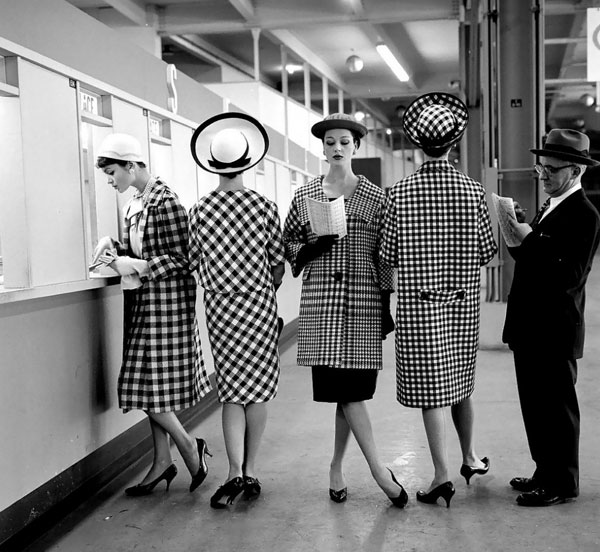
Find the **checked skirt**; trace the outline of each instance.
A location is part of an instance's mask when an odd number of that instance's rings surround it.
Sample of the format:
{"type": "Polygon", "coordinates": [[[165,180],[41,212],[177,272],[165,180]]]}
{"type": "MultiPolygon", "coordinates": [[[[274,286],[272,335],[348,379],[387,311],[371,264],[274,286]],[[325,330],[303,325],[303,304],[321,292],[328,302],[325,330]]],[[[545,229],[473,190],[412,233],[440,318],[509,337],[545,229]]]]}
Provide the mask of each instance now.
{"type": "Polygon", "coordinates": [[[232,294],[220,294],[205,290],[204,302],[206,310],[207,327],[215,366],[219,402],[242,404],[266,402],[274,398],[277,392],[280,369],[278,347],[277,309],[275,295],[272,287],[248,293],[232,294]]]}

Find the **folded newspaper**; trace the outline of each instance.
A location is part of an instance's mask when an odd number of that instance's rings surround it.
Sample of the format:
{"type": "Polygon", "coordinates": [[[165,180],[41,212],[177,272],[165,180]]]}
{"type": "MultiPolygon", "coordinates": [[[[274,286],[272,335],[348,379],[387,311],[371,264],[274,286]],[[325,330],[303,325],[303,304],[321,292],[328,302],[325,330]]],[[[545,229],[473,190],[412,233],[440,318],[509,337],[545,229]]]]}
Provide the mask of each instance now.
{"type": "Polygon", "coordinates": [[[305,199],[311,230],[319,236],[336,234],[340,238],[346,237],[347,229],[345,209],[344,196],[340,196],[334,200],[325,202],[317,200],[313,198],[307,197],[305,199]]]}
{"type": "Polygon", "coordinates": [[[520,245],[521,241],[515,234],[509,219],[517,220],[514,206],[514,202],[512,198],[499,196],[495,193],[491,193],[492,203],[497,216],[501,232],[508,247],[516,247],[520,245]]]}

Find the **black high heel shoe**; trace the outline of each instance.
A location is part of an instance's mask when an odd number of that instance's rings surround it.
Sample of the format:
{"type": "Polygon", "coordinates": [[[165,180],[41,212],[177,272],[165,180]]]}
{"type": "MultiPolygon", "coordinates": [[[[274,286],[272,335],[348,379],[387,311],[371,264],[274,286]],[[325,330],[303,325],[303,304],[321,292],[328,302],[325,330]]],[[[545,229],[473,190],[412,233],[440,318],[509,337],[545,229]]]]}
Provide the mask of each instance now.
{"type": "Polygon", "coordinates": [[[416,497],[418,501],[429,504],[435,504],[440,496],[445,500],[447,508],[449,508],[451,499],[455,493],[455,489],[451,481],[448,481],[436,487],[427,493],[421,490],[417,492],[416,497]]]}
{"type": "Polygon", "coordinates": [[[393,481],[396,485],[400,487],[401,491],[397,497],[389,497],[393,505],[399,508],[404,508],[408,501],[408,495],[403,487],[396,479],[394,474],[390,468],[387,468],[391,475],[393,481]]]}
{"type": "Polygon", "coordinates": [[[222,509],[227,507],[227,505],[233,504],[234,499],[244,490],[244,483],[242,477],[235,477],[219,487],[210,500],[210,507],[217,509],[222,509]],[[227,496],[227,499],[225,503],[219,501],[227,496]]]}
{"type": "Polygon", "coordinates": [[[485,475],[489,471],[490,465],[490,461],[488,457],[485,457],[480,460],[484,463],[484,468],[474,468],[463,463],[460,469],[460,474],[465,478],[467,486],[470,484],[470,480],[473,475],[485,475]]]}
{"type": "Polygon", "coordinates": [[[331,500],[337,503],[342,503],[346,501],[348,493],[347,492],[347,487],[345,487],[340,490],[334,490],[330,488],[329,491],[329,496],[331,500]]]}
{"type": "Polygon", "coordinates": [[[168,491],[171,483],[177,473],[177,469],[175,464],[170,464],[162,474],[147,484],[139,484],[125,489],[125,493],[129,496],[136,497],[150,494],[160,481],[165,480],[166,482],[166,491],[168,491]]]}
{"type": "Polygon", "coordinates": [[[243,476],[243,494],[244,498],[248,500],[256,498],[260,495],[262,489],[261,486],[260,481],[256,478],[248,476],[243,476]]]}
{"type": "Polygon", "coordinates": [[[192,492],[203,482],[207,475],[208,471],[208,467],[206,461],[206,455],[212,457],[212,455],[208,449],[206,442],[202,439],[196,439],[197,446],[199,457],[199,468],[196,474],[192,478],[191,485],[190,483],[189,491],[192,492]]]}

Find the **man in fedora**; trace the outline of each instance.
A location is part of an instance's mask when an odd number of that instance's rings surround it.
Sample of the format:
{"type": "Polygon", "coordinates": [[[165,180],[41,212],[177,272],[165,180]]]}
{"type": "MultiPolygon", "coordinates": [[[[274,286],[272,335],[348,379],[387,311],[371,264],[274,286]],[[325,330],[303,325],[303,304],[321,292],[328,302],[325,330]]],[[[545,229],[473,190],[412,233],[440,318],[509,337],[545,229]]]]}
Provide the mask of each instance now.
{"type": "Polygon", "coordinates": [[[534,165],[548,199],[530,224],[515,221],[511,224],[522,243],[508,250],[515,260],[514,276],[508,300],[503,340],[513,351],[520,402],[528,442],[535,469],[532,477],[515,477],[509,484],[520,493],[516,502],[523,506],[547,506],[567,501],[579,495],[578,457],[580,416],[575,387],[577,372],[576,360],[583,356],[585,287],[599,241],[600,217],[582,189],[581,178],[587,167],[600,164],[591,158],[589,138],[581,132],[567,129],[550,130],[543,148],[529,150],[540,156],[540,163],[534,165]]]}
{"type": "Polygon", "coordinates": [[[473,405],[472,400],[479,329],[480,268],[492,259],[496,251],[484,187],[455,168],[448,160],[449,151],[463,136],[468,120],[468,110],[464,103],[454,95],[437,92],[418,97],[406,110],[402,121],[406,135],[424,154],[425,161],[415,173],[397,182],[390,191],[382,230],[381,258],[384,262],[398,268],[396,342],[397,400],[405,406],[421,409],[435,471],[433,480],[425,492],[419,491],[417,500],[432,504],[441,496],[449,506],[454,490],[447,467],[445,408],[450,407],[461,446],[463,465],[460,472],[468,482],[473,474],[483,475],[489,471],[490,461],[477,455],[473,442],[473,405]]]}

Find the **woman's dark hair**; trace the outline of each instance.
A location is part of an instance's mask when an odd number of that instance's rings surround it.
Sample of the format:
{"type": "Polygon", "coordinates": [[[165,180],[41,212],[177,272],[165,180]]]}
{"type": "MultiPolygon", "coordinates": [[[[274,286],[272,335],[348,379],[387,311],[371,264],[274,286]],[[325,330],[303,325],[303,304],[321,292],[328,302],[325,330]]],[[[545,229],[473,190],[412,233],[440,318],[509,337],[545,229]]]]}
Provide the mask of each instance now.
{"type": "Polygon", "coordinates": [[[135,163],[142,168],[146,168],[146,164],[143,162],[136,162],[114,159],[106,157],[98,157],[96,165],[97,168],[101,169],[113,164],[116,164],[122,167],[126,167],[128,163],[135,163]]]}
{"type": "Polygon", "coordinates": [[[428,156],[430,157],[437,158],[442,157],[445,153],[451,149],[451,147],[438,148],[434,148],[422,147],[422,151],[428,156]]]}

